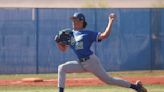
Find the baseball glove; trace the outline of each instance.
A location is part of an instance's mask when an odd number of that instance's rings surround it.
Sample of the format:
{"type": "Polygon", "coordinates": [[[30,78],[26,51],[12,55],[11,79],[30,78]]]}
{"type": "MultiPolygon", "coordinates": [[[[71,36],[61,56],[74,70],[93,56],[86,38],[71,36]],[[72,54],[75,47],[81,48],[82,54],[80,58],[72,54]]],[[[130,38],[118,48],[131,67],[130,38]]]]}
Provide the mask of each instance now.
{"type": "Polygon", "coordinates": [[[58,31],[60,32],[56,35],[54,40],[58,43],[61,43],[66,45],[70,45],[71,43],[71,38],[73,37],[73,33],[71,29],[67,28],[68,29],[64,29],[60,31],[58,31]]]}

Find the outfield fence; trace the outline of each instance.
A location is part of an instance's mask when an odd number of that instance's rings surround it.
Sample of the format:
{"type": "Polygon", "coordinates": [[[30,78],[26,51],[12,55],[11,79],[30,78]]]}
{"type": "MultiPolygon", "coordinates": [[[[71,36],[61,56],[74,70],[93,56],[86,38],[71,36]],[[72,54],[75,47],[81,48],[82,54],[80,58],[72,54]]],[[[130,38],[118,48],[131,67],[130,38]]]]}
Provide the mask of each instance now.
{"type": "Polygon", "coordinates": [[[57,72],[57,66],[69,60],[74,60],[76,59],[75,55],[72,50],[68,50],[68,52],[64,53],[59,51],[56,46],[53,39],[55,34],[61,29],[71,27],[71,22],[69,18],[75,12],[82,12],[86,17],[88,24],[87,29],[90,29],[94,31],[104,31],[108,21],[108,15],[112,12],[116,13],[117,18],[113,25],[111,34],[109,38],[101,43],[97,43],[93,45],[92,50],[99,56],[101,61],[103,65],[107,71],[112,71],[135,70],[147,70],[164,69],[164,16],[164,8],[157,9],[159,8],[152,9],[154,8],[125,8],[87,8],[0,8],[0,74],[26,73],[50,73],[57,72]]]}

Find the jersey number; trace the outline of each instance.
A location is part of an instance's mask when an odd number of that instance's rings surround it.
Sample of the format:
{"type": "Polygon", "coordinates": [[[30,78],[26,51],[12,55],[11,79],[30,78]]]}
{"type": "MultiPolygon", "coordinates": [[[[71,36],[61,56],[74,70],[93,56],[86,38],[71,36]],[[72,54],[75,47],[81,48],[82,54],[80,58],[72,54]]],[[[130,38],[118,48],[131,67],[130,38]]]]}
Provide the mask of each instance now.
{"type": "Polygon", "coordinates": [[[83,42],[77,42],[76,45],[76,50],[83,49],[83,42]]]}

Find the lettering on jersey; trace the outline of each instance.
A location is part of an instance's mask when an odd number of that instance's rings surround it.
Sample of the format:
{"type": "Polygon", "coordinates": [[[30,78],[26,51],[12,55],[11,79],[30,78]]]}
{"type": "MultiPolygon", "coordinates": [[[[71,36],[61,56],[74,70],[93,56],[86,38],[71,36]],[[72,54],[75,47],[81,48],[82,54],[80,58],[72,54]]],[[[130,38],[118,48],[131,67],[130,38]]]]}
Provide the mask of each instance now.
{"type": "Polygon", "coordinates": [[[83,42],[81,40],[80,42],[76,42],[75,49],[78,50],[83,49],[83,42]]]}
{"type": "Polygon", "coordinates": [[[74,45],[76,41],[75,41],[74,37],[71,37],[71,45],[74,45]]]}
{"type": "Polygon", "coordinates": [[[76,50],[84,49],[83,43],[82,38],[83,40],[83,36],[81,34],[80,36],[72,37],[71,40],[71,45],[75,47],[76,50]]]}

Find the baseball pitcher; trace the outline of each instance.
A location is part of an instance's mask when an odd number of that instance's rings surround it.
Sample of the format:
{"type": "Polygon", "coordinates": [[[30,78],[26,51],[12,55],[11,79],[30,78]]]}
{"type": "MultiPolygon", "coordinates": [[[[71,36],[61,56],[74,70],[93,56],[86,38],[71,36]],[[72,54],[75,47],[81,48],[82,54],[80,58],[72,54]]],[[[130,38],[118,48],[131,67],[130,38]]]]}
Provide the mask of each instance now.
{"type": "Polygon", "coordinates": [[[82,13],[78,12],[76,12],[71,18],[73,29],[65,29],[61,31],[60,31],[58,35],[56,35],[55,40],[59,49],[64,52],[66,51],[69,46],[74,51],[78,58],[78,60],[69,61],[63,64],[59,65],[58,70],[58,84],[59,92],[64,92],[66,76],[66,73],[74,73],[89,72],[95,75],[96,76],[105,83],[119,86],[136,90],[136,92],[147,92],[147,89],[143,87],[143,85],[141,81],[136,81],[136,83],[134,84],[122,79],[118,78],[114,78],[107,74],[105,70],[102,66],[99,59],[90,48],[93,42],[100,42],[108,38],[111,32],[111,28],[114,20],[115,20],[116,16],[113,12],[109,16],[109,20],[106,28],[104,32],[99,32],[91,31],[84,28],[88,25],[87,24],[85,17],[82,13]]]}

